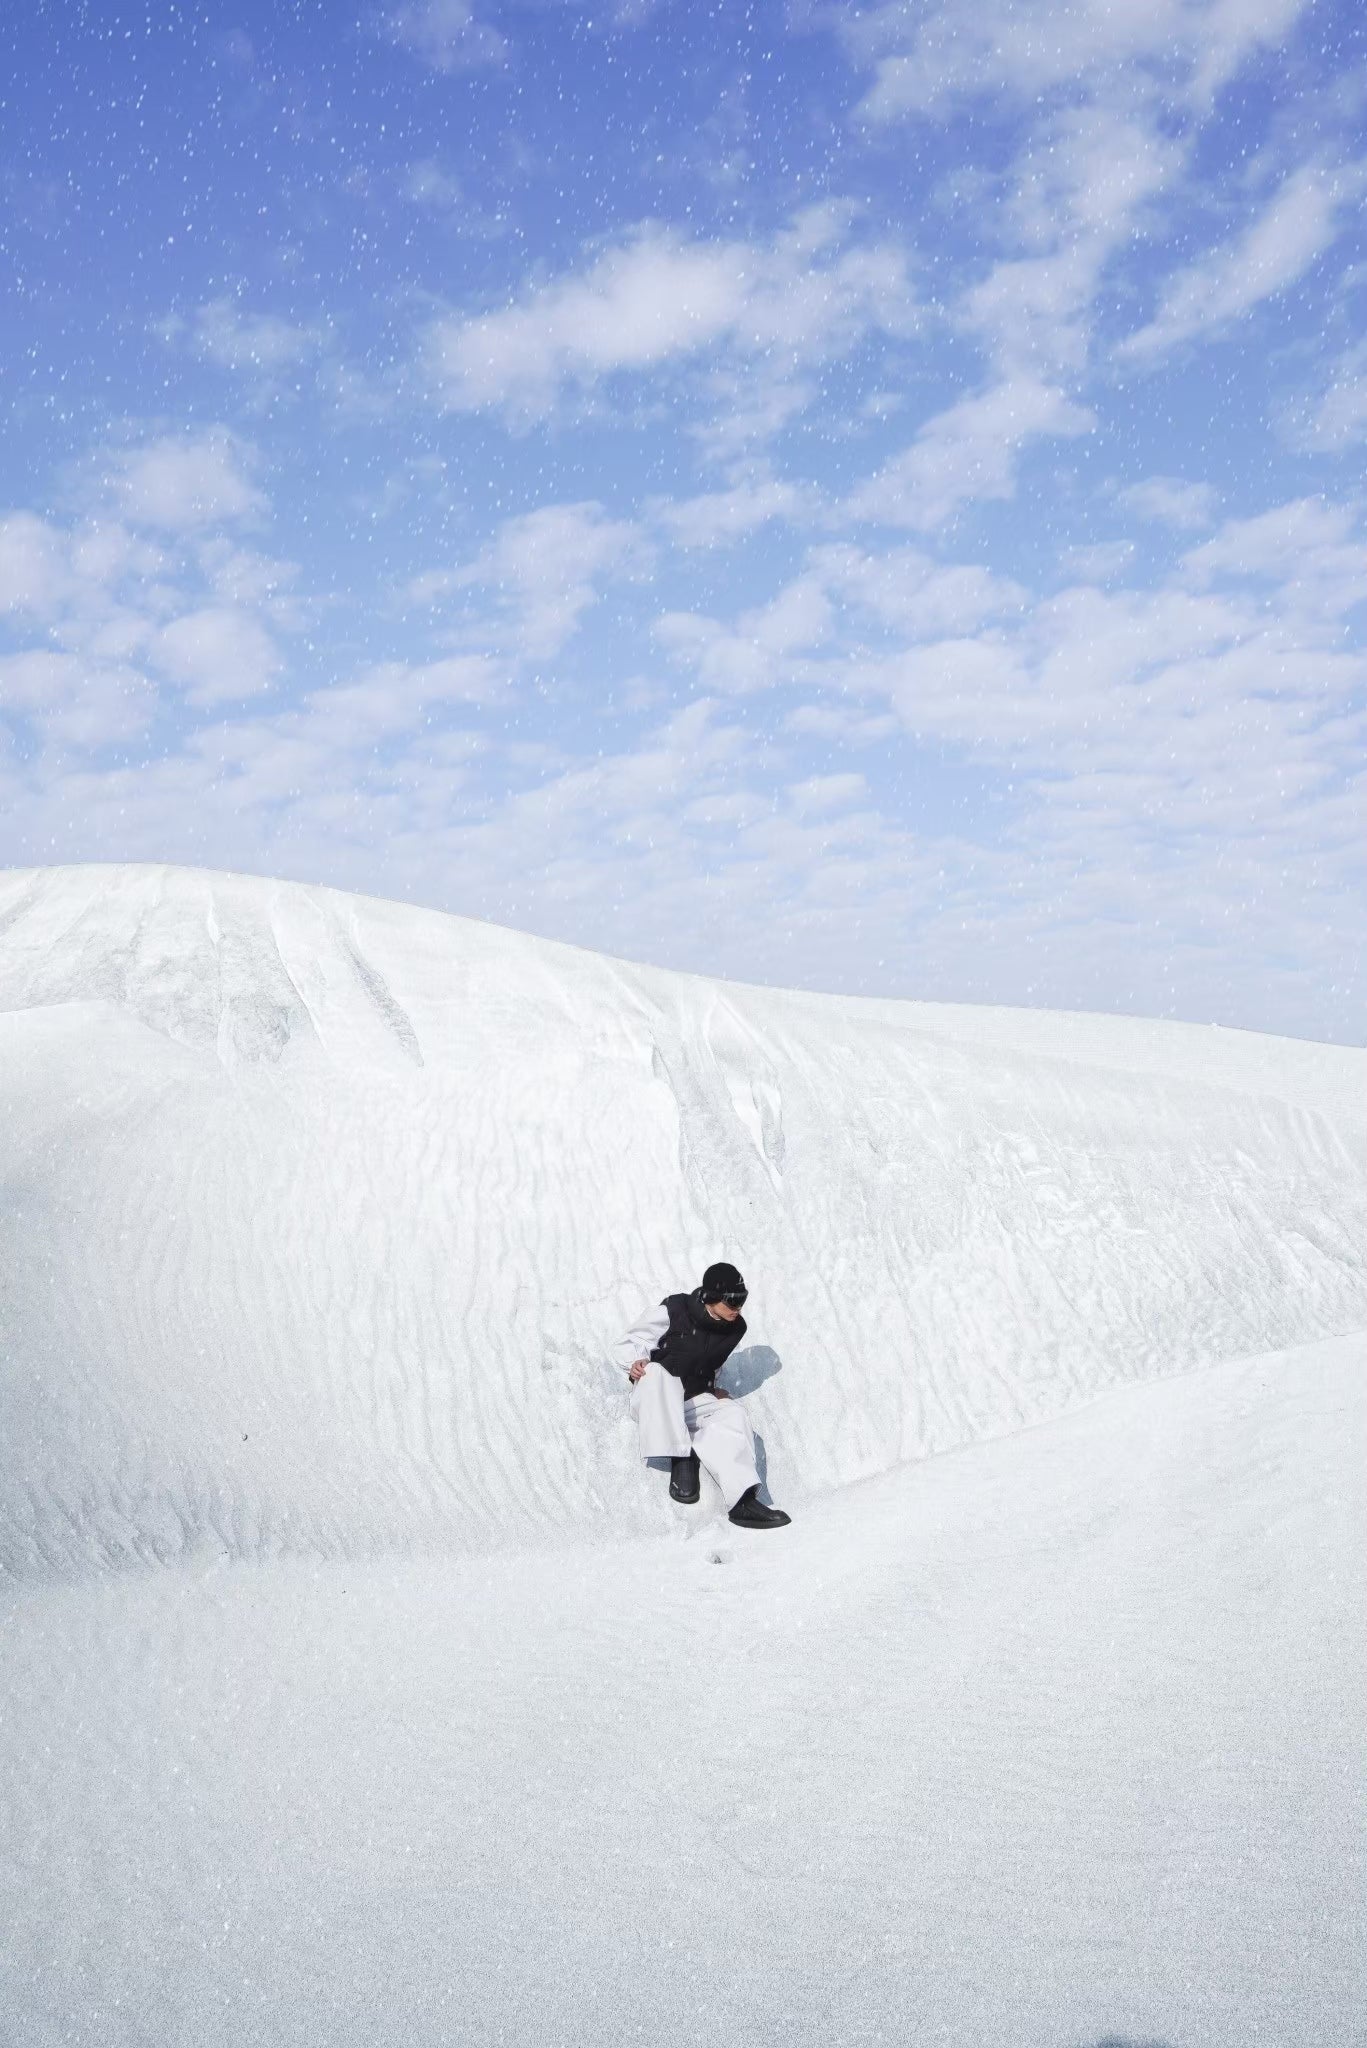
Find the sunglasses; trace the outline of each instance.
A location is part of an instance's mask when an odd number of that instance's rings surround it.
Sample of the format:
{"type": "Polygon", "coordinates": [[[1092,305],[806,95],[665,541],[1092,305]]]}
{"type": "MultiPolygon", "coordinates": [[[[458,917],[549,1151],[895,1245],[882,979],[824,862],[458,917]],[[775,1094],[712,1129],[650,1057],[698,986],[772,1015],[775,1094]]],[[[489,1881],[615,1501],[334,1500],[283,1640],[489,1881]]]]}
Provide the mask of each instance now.
{"type": "Polygon", "coordinates": [[[748,1290],[743,1289],[729,1290],[712,1298],[738,1310],[742,1307],[747,1298],[748,1290]]]}

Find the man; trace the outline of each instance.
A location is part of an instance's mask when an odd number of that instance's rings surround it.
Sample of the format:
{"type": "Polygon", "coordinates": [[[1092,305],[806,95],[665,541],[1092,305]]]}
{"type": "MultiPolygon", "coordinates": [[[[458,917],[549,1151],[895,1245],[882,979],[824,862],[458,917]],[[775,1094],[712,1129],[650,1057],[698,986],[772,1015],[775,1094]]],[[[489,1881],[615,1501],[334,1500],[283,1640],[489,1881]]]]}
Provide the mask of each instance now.
{"type": "Polygon", "coordinates": [[[633,1385],[633,1410],[638,1420],[642,1458],[671,1457],[670,1497],[686,1505],[700,1498],[699,1466],[704,1464],[723,1495],[731,1522],[745,1528],[772,1528],[789,1524],[789,1515],[760,1503],[753,1433],[737,1401],[715,1386],[715,1376],[747,1331],[740,1310],[747,1297],[746,1285],[735,1266],[722,1262],[708,1266],[700,1286],[690,1293],[667,1296],[657,1309],[645,1312],[618,1342],[612,1355],[624,1366],[633,1385]]]}

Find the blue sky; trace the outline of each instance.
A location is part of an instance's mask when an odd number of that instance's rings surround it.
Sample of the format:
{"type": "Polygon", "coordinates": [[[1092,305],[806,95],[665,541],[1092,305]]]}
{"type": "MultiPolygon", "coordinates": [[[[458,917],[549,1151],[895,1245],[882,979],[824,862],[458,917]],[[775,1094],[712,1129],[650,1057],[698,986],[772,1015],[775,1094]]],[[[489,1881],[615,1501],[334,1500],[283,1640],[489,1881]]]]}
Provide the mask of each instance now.
{"type": "Polygon", "coordinates": [[[920,0],[918,5],[469,4],[176,6],[18,2],[1,25],[4,387],[0,544],[0,863],[166,859],[292,877],[423,902],[670,966],[828,990],[1129,1011],[1361,1042],[1367,427],[1367,40],[1355,6],[1284,0],[920,0]]]}

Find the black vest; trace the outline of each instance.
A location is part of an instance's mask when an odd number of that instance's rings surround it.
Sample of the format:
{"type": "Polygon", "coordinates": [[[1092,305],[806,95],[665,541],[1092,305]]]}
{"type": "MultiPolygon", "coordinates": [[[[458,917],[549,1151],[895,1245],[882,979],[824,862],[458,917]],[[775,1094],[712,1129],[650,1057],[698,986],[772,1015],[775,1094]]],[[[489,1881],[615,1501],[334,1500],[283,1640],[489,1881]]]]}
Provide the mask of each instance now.
{"type": "Polygon", "coordinates": [[[743,1316],[729,1322],[711,1317],[703,1303],[699,1289],[690,1294],[671,1295],[663,1303],[669,1314],[669,1328],[649,1356],[682,1381],[685,1399],[712,1389],[714,1377],[747,1332],[743,1316]]]}

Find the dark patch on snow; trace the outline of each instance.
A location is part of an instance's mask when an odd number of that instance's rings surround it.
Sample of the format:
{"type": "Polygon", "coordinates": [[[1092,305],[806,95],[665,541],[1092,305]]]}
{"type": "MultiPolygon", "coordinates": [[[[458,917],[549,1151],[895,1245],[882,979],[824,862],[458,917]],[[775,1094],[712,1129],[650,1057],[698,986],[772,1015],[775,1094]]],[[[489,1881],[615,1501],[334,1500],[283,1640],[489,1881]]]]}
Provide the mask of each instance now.
{"type": "Polygon", "coordinates": [[[341,942],[364,989],[385,1023],[412,1062],[420,1067],[425,1064],[419,1041],[408,1014],[393,996],[382,974],[364,955],[352,939],[347,938],[341,942]]]}

